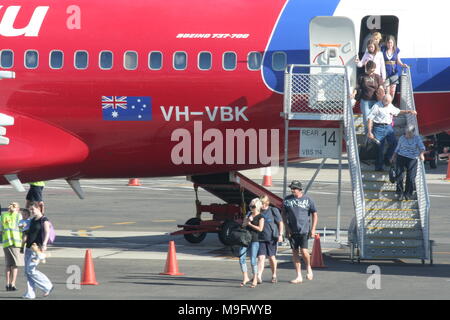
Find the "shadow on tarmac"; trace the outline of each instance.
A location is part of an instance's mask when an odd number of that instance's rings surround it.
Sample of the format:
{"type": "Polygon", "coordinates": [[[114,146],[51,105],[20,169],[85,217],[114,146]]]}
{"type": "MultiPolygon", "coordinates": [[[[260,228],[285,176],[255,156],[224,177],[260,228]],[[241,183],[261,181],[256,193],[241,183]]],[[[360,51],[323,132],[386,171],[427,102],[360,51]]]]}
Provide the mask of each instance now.
{"type": "MultiPolygon", "coordinates": [[[[341,253],[330,252],[323,255],[326,268],[313,268],[316,270],[334,272],[352,273],[367,274],[367,270],[369,266],[375,265],[380,267],[382,275],[405,276],[435,278],[450,278],[450,264],[435,264],[431,265],[427,263],[423,265],[419,260],[363,260],[359,263],[352,263],[348,253],[341,253]]],[[[293,265],[292,262],[282,262],[278,264],[278,269],[293,269],[293,265]]],[[[304,265],[302,260],[302,267],[304,270],[304,265]]]]}

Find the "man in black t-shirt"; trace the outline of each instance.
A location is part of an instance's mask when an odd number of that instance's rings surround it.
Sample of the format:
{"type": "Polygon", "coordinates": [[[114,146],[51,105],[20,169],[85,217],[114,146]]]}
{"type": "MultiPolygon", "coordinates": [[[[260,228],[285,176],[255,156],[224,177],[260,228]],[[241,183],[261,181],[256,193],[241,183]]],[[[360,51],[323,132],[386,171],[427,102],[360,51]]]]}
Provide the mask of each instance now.
{"type": "Polygon", "coordinates": [[[317,211],[313,200],[307,196],[303,194],[302,186],[301,182],[297,180],[293,180],[289,186],[291,190],[292,194],[286,197],[283,202],[283,207],[287,223],[286,227],[287,235],[289,238],[291,247],[293,251],[293,260],[297,275],[296,279],[292,280],[291,283],[298,284],[302,282],[301,265],[299,253],[301,252],[303,259],[307,266],[307,279],[312,281],[313,277],[310,256],[308,249],[308,239],[315,236],[317,223],[317,211]],[[310,216],[312,216],[312,226],[310,232],[310,216]]]}

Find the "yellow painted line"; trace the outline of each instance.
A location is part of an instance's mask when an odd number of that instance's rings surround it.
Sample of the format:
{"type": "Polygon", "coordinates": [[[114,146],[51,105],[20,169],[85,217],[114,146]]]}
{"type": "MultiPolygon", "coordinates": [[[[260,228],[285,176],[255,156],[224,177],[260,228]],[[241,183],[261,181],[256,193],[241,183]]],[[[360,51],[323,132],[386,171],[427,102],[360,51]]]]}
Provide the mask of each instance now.
{"type": "Polygon", "coordinates": [[[153,220],[152,222],[158,223],[159,221],[159,223],[170,222],[176,222],[176,220],[153,220]]]}
{"type": "Polygon", "coordinates": [[[416,211],[419,209],[390,209],[380,208],[382,209],[378,208],[370,208],[366,210],[369,211],[416,211]]]}
{"type": "Polygon", "coordinates": [[[441,254],[450,255],[450,252],[433,252],[433,254],[441,254]]]}
{"type": "Polygon", "coordinates": [[[87,232],[87,230],[78,230],[77,232],[78,236],[83,237],[87,237],[89,236],[87,232]]]}
{"type": "Polygon", "coordinates": [[[97,229],[104,228],[104,226],[91,226],[93,227],[88,227],[89,230],[93,230],[97,229]]]}
{"type": "Polygon", "coordinates": [[[415,221],[419,219],[407,218],[367,218],[366,219],[371,220],[375,220],[392,221],[415,221]]]}
{"type": "Polygon", "coordinates": [[[112,223],[115,225],[125,225],[134,224],[137,222],[120,222],[116,223],[112,223]]]}

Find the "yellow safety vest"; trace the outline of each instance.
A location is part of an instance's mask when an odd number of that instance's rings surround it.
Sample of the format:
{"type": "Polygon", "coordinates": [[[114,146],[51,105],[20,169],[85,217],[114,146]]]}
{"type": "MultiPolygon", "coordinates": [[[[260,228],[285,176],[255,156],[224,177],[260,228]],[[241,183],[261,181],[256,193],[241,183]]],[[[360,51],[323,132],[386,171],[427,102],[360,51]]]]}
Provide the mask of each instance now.
{"type": "Polygon", "coordinates": [[[44,181],[40,181],[36,182],[31,182],[28,184],[35,186],[40,186],[44,187],[45,185],[44,181]]]}
{"type": "Polygon", "coordinates": [[[10,246],[18,247],[22,247],[22,234],[19,229],[20,214],[17,212],[12,213],[8,211],[9,212],[3,212],[1,216],[2,238],[3,248],[12,247],[10,246]]]}

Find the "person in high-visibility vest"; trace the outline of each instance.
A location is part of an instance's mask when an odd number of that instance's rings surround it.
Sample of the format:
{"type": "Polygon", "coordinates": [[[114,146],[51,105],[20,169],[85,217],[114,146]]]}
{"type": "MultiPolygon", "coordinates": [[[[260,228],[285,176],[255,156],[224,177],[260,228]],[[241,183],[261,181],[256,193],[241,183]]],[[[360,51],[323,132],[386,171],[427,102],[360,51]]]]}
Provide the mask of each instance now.
{"type": "Polygon", "coordinates": [[[18,271],[18,267],[24,265],[24,259],[23,254],[20,253],[20,249],[22,245],[22,234],[19,228],[19,221],[21,220],[21,216],[19,212],[20,208],[19,203],[14,202],[9,205],[8,211],[2,213],[0,229],[2,238],[3,248],[5,257],[6,289],[8,291],[16,291],[17,289],[15,285],[18,271]]]}
{"type": "Polygon", "coordinates": [[[44,213],[44,204],[42,196],[43,188],[44,190],[45,185],[44,181],[40,181],[36,182],[30,182],[30,188],[27,194],[26,199],[27,200],[26,204],[26,208],[29,208],[33,203],[37,203],[39,207],[41,212],[44,213]]]}

